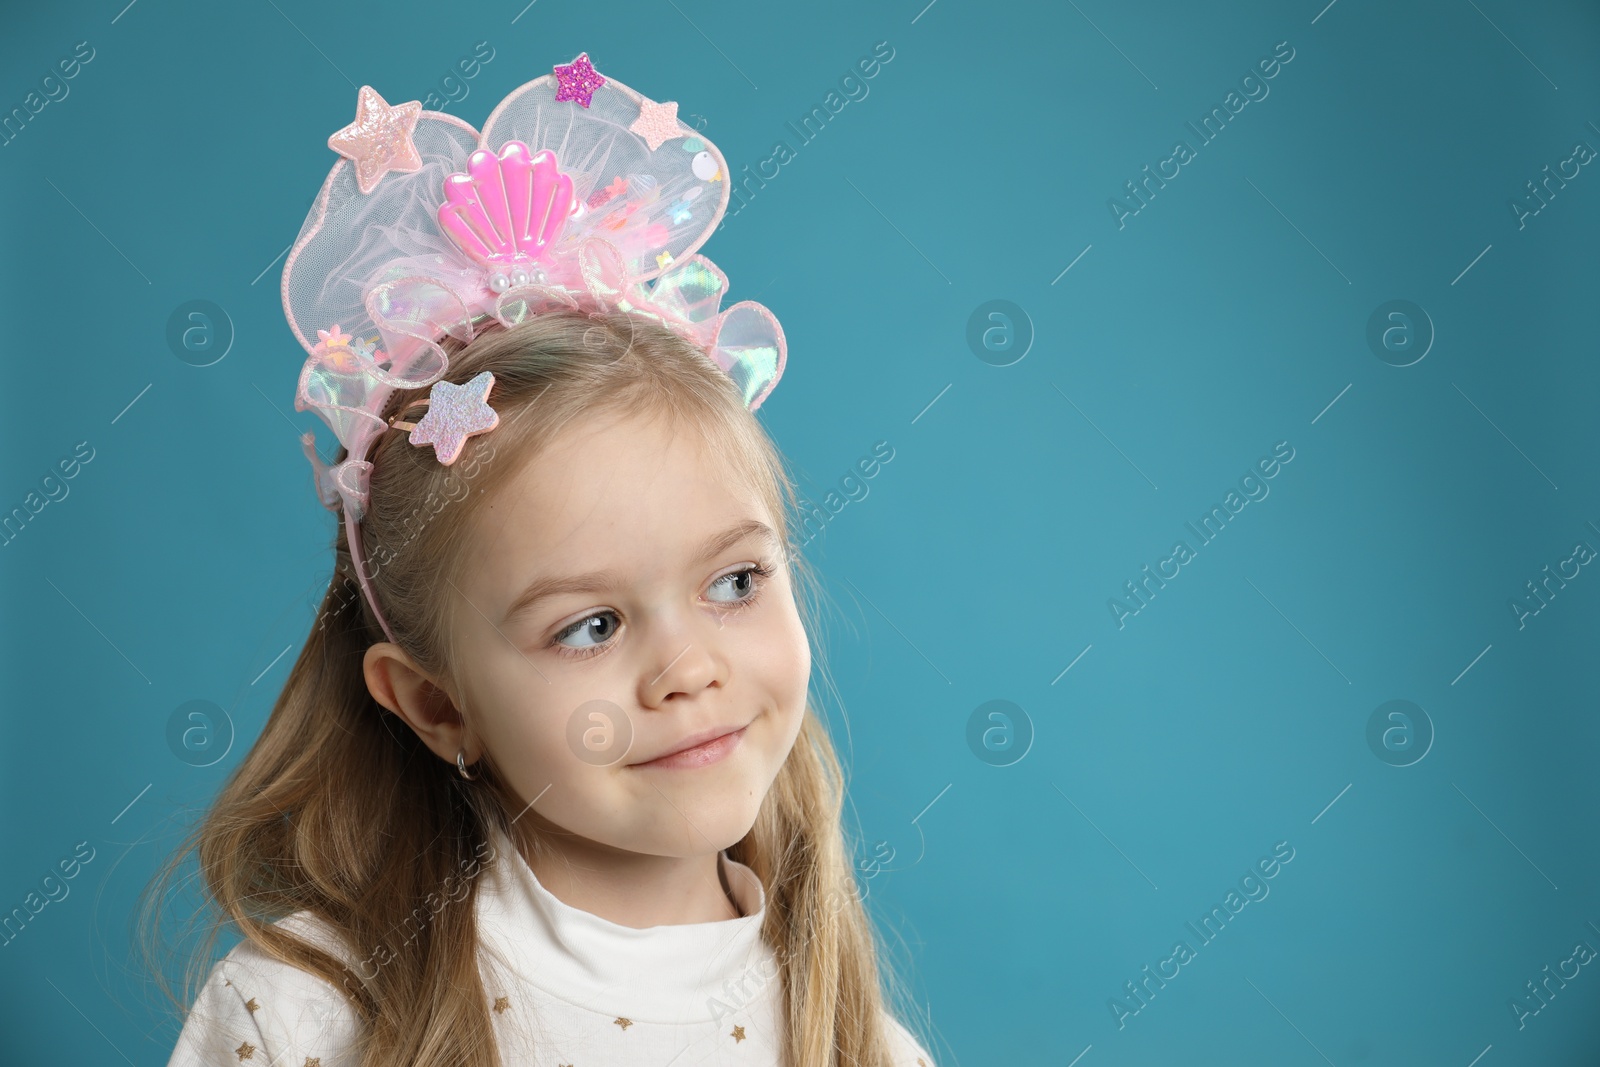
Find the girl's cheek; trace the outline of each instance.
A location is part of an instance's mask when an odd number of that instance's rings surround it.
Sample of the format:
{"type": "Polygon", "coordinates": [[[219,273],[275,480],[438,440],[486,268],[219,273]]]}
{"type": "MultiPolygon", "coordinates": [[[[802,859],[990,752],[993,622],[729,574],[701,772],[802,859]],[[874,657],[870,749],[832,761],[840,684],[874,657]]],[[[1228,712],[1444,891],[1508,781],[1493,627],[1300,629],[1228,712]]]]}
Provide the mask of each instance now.
{"type": "MultiPolygon", "coordinates": [[[[581,701],[574,700],[565,710],[553,707],[543,708],[533,721],[532,726],[524,735],[525,757],[531,765],[546,774],[570,773],[593,765],[596,756],[580,749],[585,740],[584,731],[596,729],[591,721],[581,719],[576,710],[581,701]]],[[[592,732],[588,739],[592,745],[604,742],[614,743],[620,739],[620,730],[612,729],[599,741],[592,732]]]]}

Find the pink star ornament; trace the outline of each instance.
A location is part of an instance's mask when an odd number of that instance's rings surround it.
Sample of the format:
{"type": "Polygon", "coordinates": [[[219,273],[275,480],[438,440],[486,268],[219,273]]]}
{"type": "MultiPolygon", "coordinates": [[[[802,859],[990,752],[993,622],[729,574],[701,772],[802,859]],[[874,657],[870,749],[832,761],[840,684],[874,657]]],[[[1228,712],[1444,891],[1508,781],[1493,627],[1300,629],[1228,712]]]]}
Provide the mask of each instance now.
{"type": "Polygon", "coordinates": [[[417,172],[423,165],[413,140],[414,130],[422,110],[420,100],[391,107],[372,87],[363,85],[359,90],[356,121],[331,135],[328,141],[329,147],[355,164],[358,188],[362,194],[369,194],[387,172],[417,172]]]}
{"type": "Polygon", "coordinates": [[[608,80],[596,71],[585,51],[568,65],[554,65],[553,72],[559,82],[555,101],[574,101],[586,109],[590,107],[592,94],[608,80]]]}
{"type": "Polygon", "coordinates": [[[643,137],[654,152],[665,141],[683,136],[677,116],[678,103],[672,101],[657,102],[646,99],[641,101],[639,117],[630,125],[629,130],[643,137]]]}
{"type": "Polygon", "coordinates": [[[458,458],[467,438],[493,429],[500,423],[498,414],[486,401],[494,382],[493,372],[484,371],[460,386],[444,380],[435,381],[430,391],[428,411],[410,433],[411,444],[419,446],[432,443],[439,463],[449,466],[458,458]]]}

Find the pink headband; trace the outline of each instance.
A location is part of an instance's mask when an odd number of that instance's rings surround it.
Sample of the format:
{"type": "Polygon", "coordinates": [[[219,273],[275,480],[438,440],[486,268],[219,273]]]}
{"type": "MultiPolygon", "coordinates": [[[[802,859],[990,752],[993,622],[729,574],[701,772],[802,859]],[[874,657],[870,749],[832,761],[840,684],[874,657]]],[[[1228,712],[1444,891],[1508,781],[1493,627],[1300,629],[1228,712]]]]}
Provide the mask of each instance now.
{"type": "Polygon", "coordinates": [[[543,311],[598,306],[656,319],[700,348],[737,383],[751,411],[759,406],[780,379],[787,354],[782,328],[764,305],[745,300],[718,311],[728,280],[710,260],[696,253],[723,217],[730,194],[726,162],[716,146],[678,120],[676,102],[657,103],[594,70],[586,54],[514,90],[492,110],[481,134],[450,114],[423,110],[417,100],[391,107],[368,85],[360,88],[356,121],[328,138],[339,154],[286,260],[281,287],[287,322],[308,354],[297,385],[295,408],[315,411],[346,449],[346,458],[330,467],[319,458],[310,431],[301,438],[323,504],[343,514],[351,555],[363,593],[390,642],[395,636],[379,608],[362,555],[359,526],[368,505],[372,446],[390,424],[381,415],[395,390],[431,388],[429,414],[410,429],[413,445],[432,444],[441,463],[452,464],[467,437],[493,429],[498,419],[486,402],[494,377],[486,372],[467,384],[443,381],[450,361],[438,342],[448,335],[465,344],[488,317],[509,328],[543,311]]]}

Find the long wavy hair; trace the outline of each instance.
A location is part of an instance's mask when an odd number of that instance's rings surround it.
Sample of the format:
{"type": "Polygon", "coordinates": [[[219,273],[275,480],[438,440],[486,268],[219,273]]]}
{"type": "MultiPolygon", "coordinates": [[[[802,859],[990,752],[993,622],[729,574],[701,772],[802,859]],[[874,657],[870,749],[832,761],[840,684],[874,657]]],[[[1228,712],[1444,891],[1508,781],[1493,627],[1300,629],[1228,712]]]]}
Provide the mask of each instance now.
{"type": "MultiPolygon", "coordinates": [[[[385,636],[358,588],[342,523],[335,537],[335,568],[317,618],[258,739],[146,891],[141,927],[157,984],[180,1009],[194,1000],[213,963],[219,931],[229,925],[267,954],[323,978],[343,994],[363,1022],[362,1067],[502,1067],[479,969],[475,912],[479,881],[460,877],[483,857],[495,827],[512,840],[529,841],[526,823],[514,833],[510,814],[522,809],[486,755],[468,782],[371,697],[362,674],[363,653],[385,636]],[[194,851],[205,894],[189,925],[205,934],[187,958],[182,992],[174,996],[161,960],[160,911],[174,876],[194,851]],[[361,958],[363,946],[382,946],[383,967],[353,967],[277,921],[306,911],[361,958]],[[445,885],[463,906],[431,907],[445,885]]],[[[359,528],[370,579],[401,647],[428,673],[449,679],[448,586],[465,566],[466,530],[486,500],[571,421],[611,414],[684,418],[751,481],[780,527],[800,612],[815,650],[821,588],[794,544],[796,493],[782,458],[728,376],[695,347],[658,323],[621,313],[571,311],[541,314],[509,330],[492,321],[465,347],[451,341],[450,381],[493,371],[500,428],[473,439],[449,469],[391,428],[375,446],[368,512],[359,528]]],[[[785,1067],[891,1067],[882,1013],[887,1000],[902,1000],[900,984],[862,904],[853,861],[857,840],[841,819],[847,779],[814,701],[818,676],[837,695],[816,654],[803,725],[748,834],[727,851],[761,877],[767,901],[762,933],[780,965],[785,1067]]],[[[415,389],[394,397],[391,412],[426,394],[415,389]]]]}

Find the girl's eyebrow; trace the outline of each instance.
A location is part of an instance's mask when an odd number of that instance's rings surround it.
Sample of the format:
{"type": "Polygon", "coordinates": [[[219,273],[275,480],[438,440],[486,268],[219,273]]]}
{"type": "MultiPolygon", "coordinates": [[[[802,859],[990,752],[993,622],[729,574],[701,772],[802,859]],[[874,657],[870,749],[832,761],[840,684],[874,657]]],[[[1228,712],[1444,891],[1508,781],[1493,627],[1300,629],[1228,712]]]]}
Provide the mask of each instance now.
{"type": "MultiPolygon", "coordinates": [[[[503,616],[502,626],[541,600],[562,594],[595,592],[613,588],[622,583],[620,575],[611,569],[576,575],[537,578],[514,600],[503,616]]],[[[750,536],[759,536],[776,546],[779,539],[768,525],[756,519],[745,519],[706,539],[699,551],[688,561],[690,566],[702,564],[750,536]]]]}

